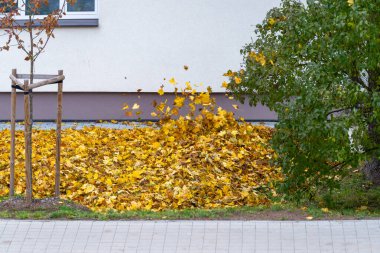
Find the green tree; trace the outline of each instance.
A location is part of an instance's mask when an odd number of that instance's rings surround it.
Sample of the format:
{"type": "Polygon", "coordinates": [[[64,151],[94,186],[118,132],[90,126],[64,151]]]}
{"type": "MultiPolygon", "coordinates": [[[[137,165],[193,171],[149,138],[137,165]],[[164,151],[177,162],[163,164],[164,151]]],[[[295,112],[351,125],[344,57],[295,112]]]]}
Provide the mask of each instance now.
{"type": "Polygon", "coordinates": [[[272,141],[273,146],[278,154],[278,161],[284,170],[286,177],[283,187],[292,197],[304,193],[312,193],[316,186],[337,186],[347,168],[357,168],[361,164],[366,175],[374,184],[380,184],[380,25],[380,0],[309,0],[306,4],[293,0],[283,0],[281,6],[268,12],[266,19],[256,29],[257,39],[244,47],[241,51],[244,61],[242,70],[235,72],[229,71],[225,74],[231,78],[227,89],[232,92],[242,101],[248,99],[250,104],[262,103],[278,113],[279,117],[276,133],[272,141]]]}

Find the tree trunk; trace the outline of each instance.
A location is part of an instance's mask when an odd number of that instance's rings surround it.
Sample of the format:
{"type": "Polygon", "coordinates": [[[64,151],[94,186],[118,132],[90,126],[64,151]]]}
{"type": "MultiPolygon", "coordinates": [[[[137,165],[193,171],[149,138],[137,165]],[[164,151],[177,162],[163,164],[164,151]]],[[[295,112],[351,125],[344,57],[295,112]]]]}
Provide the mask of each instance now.
{"type": "MultiPolygon", "coordinates": [[[[30,85],[34,83],[34,65],[35,61],[34,54],[34,44],[33,31],[30,27],[29,29],[30,45],[30,56],[29,54],[30,60],[30,78],[29,82],[30,85]]],[[[33,127],[33,97],[32,90],[30,90],[30,111],[31,127],[33,127]]],[[[32,22],[32,17],[33,16],[29,15],[29,22],[32,22]]]]}
{"type": "MultiPolygon", "coordinates": [[[[367,179],[375,185],[380,185],[380,160],[378,156],[378,149],[380,149],[380,134],[378,131],[379,119],[371,119],[374,112],[373,106],[371,104],[370,108],[368,128],[368,133],[374,149],[374,152],[371,159],[365,162],[363,169],[363,171],[367,179]]],[[[379,72],[373,71],[367,71],[369,76],[368,81],[368,86],[371,97],[375,94],[380,92],[380,86],[377,82],[380,76],[380,69],[379,72]]]]}
{"type": "Polygon", "coordinates": [[[374,185],[379,186],[380,184],[380,160],[377,158],[375,157],[370,160],[371,161],[366,161],[364,165],[363,170],[364,174],[368,180],[372,182],[374,185]]]}
{"type": "MultiPolygon", "coordinates": [[[[33,186],[33,182],[32,155],[32,139],[33,119],[34,121],[33,112],[33,91],[32,89],[28,91],[29,93],[29,121],[29,127],[28,132],[29,130],[30,146],[28,147],[29,146],[25,147],[29,149],[28,155],[29,153],[30,167],[30,172],[31,170],[30,177],[30,181],[31,187],[33,186]]],[[[35,61],[34,56],[34,44],[33,31],[30,27],[29,29],[30,45],[30,56],[29,54],[30,60],[30,78],[29,83],[30,85],[34,83],[34,65],[35,61]]],[[[29,15],[29,22],[32,22],[32,17],[33,16],[29,15]]]]}
{"type": "Polygon", "coordinates": [[[363,169],[363,171],[367,179],[373,183],[375,185],[380,185],[380,159],[375,155],[377,154],[376,149],[380,148],[380,135],[377,131],[376,124],[378,122],[373,122],[369,124],[368,129],[369,135],[375,147],[375,153],[371,159],[365,162],[363,169]]]}

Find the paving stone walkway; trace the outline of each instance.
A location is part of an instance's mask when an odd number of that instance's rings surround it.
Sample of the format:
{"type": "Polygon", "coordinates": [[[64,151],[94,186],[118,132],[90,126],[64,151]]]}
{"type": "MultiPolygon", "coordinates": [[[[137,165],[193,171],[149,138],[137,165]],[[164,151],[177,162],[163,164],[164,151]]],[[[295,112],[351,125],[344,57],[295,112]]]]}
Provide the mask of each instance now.
{"type": "Polygon", "coordinates": [[[238,253],[248,252],[257,253],[331,253],[375,253],[380,252],[380,220],[342,221],[205,221],[50,221],[28,221],[0,220],[0,252],[50,253],[59,252],[88,252],[92,253],[123,252],[165,253],[178,252],[197,253],[225,252],[238,253]]]}

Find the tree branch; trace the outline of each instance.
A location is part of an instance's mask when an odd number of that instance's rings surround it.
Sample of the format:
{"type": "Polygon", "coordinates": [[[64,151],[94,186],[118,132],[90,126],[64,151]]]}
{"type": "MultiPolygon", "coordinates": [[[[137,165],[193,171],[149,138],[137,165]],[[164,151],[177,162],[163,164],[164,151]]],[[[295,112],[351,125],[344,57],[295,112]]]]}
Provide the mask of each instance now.
{"type": "Polygon", "coordinates": [[[327,113],[326,117],[330,116],[332,114],[348,110],[355,108],[353,107],[349,107],[345,108],[337,109],[331,111],[327,113]]]}
{"type": "Polygon", "coordinates": [[[347,72],[343,71],[342,71],[350,80],[358,84],[363,88],[368,91],[370,91],[370,88],[366,85],[365,84],[361,79],[359,76],[353,76],[348,74],[347,72]]]}

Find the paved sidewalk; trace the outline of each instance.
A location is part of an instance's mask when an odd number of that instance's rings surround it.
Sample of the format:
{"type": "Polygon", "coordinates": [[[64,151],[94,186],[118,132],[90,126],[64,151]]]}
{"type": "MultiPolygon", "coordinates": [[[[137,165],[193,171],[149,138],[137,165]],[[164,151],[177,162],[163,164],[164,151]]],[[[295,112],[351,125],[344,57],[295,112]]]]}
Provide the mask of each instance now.
{"type": "Polygon", "coordinates": [[[358,221],[217,221],[75,221],[26,221],[0,220],[0,252],[50,253],[59,252],[97,252],[101,253],[112,252],[161,252],[165,253],[176,252],[202,252],[206,253],[219,252],[244,253],[242,252],[269,253],[313,253],[317,252],[326,253],[360,252],[365,253],[375,253],[380,252],[380,220],[358,221]]]}

